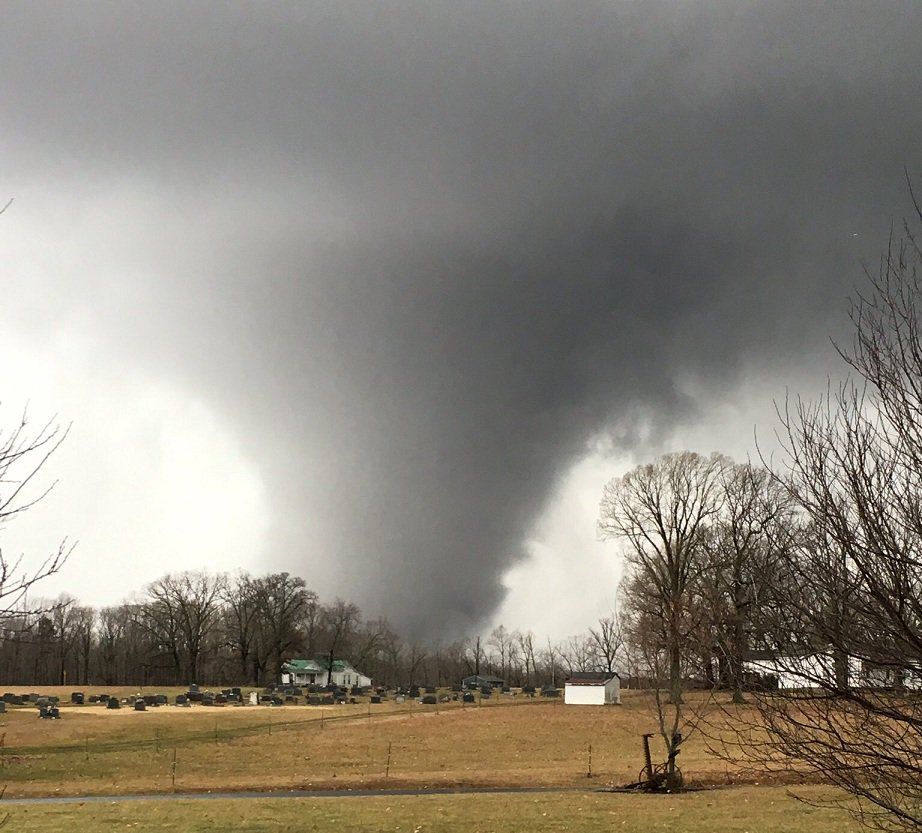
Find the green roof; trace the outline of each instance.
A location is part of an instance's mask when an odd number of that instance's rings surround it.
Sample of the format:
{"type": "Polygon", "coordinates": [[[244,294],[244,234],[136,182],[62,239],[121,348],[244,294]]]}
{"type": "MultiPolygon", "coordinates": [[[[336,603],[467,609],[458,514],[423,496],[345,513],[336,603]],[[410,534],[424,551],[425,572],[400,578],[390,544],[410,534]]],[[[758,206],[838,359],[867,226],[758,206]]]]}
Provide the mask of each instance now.
{"type": "MultiPolygon", "coordinates": [[[[329,670],[330,664],[328,658],[318,658],[314,659],[292,659],[282,664],[283,670],[290,672],[311,673],[325,672],[329,670]]],[[[349,662],[345,660],[337,659],[333,661],[332,670],[335,672],[341,672],[350,670],[354,670],[349,662]]]]}
{"type": "Polygon", "coordinates": [[[317,673],[324,671],[325,669],[312,659],[293,659],[283,663],[282,669],[286,671],[293,672],[308,673],[312,672],[317,673]]]}

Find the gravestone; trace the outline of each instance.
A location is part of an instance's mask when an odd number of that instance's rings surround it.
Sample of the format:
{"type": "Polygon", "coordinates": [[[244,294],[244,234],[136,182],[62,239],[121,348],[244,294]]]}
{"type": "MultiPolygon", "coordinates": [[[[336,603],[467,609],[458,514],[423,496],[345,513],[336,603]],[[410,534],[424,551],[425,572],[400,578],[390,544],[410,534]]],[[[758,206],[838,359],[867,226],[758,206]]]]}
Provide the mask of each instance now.
{"type": "Polygon", "coordinates": [[[332,695],[324,695],[321,699],[321,705],[334,705],[334,699],[332,695]]]}
{"type": "Polygon", "coordinates": [[[71,692],[71,703],[75,705],[84,705],[84,692],[71,692]]]}
{"type": "Polygon", "coordinates": [[[465,692],[462,697],[463,703],[471,703],[475,702],[475,698],[473,692],[465,692]]]}
{"type": "Polygon", "coordinates": [[[136,700],[135,699],[134,708],[135,711],[146,711],[147,705],[145,699],[140,698],[136,700]]]}
{"type": "Polygon", "coordinates": [[[257,691],[252,691],[249,695],[249,705],[259,705],[259,695],[257,691]]]}
{"type": "Polygon", "coordinates": [[[106,706],[107,706],[107,709],[119,709],[121,706],[119,699],[113,696],[108,698],[106,706]]]}
{"type": "Polygon", "coordinates": [[[405,698],[403,694],[399,694],[395,696],[395,702],[399,704],[401,704],[405,702],[405,698]]]}
{"type": "Polygon", "coordinates": [[[6,701],[0,699],[0,714],[6,713],[6,705],[7,705],[6,701]]]}
{"type": "Polygon", "coordinates": [[[382,701],[380,696],[378,695],[372,695],[370,698],[370,702],[373,704],[380,704],[382,701]]]}
{"type": "Polygon", "coordinates": [[[285,703],[281,696],[276,695],[271,697],[271,706],[281,706],[285,703]]]}
{"type": "Polygon", "coordinates": [[[187,695],[183,694],[178,694],[175,699],[175,704],[178,706],[183,706],[188,705],[188,699],[187,695]]]}
{"type": "Polygon", "coordinates": [[[522,692],[527,695],[534,695],[536,690],[534,686],[525,686],[522,688],[522,692]]]}
{"type": "Polygon", "coordinates": [[[22,696],[18,695],[13,695],[9,701],[8,701],[10,705],[24,705],[24,700],[22,696]]]}
{"type": "Polygon", "coordinates": [[[203,702],[203,693],[196,689],[194,690],[190,689],[186,694],[187,698],[190,702],[203,702]]]}
{"type": "Polygon", "coordinates": [[[542,696],[550,698],[559,698],[559,690],[555,688],[542,688],[541,692],[542,696]]]}
{"type": "Polygon", "coordinates": [[[164,694],[156,694],[155,697],[155,705],[166,705],[168,702],[168,697],[164,694]]]}
{"type": "Polygon", "coordinates": [[[2,695],[2,700],[8,703],[11,702],[12,698],[17,696],[10,692],[7,692],[2,695]]]}
{"type": "Polygon", "coordinates": [[[437,699],[435,695],[430,694],[426,694],[426,695],[422,697],[422,704],[433,705],[437,704],[437,699]]]}
{"type": "Polygon", "coordinates": [[[223,694],[219,694],[215,696],[214,701],[215,705],[225,705],[227,702],[227,696],[223,694]]]}
{"type": "Polygon", "coordinates": [[[311,694],[313,695],[308,695],[307,700],[308,705],[321,705],[321,697],[316,694],[311,694]]]}

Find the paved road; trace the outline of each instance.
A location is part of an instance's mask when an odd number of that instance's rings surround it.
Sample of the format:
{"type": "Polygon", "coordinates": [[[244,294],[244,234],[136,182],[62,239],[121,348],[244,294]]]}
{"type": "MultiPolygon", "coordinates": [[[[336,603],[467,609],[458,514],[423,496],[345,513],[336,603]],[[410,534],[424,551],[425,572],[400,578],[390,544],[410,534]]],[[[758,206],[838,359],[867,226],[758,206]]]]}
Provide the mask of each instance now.
{"type": "MultiPolygon", "coordinates": [[[[191,792],[109,795],[39,797],[21,798],[4,798],[0,807],[12,805],[40,805],[82,803],[110,803],[140,801],[150,801],[253,799],[296,798],[317,798],[390,797],[436,795],[500,794],[507,793],[540,793],[586,791],[586,788],[553,786],[536,787],[480,787],[387,789],[255,791],[223,792],[191,792]]],[[[592,788],[587,791],[595,791],[599,788],[592,788]]]]}

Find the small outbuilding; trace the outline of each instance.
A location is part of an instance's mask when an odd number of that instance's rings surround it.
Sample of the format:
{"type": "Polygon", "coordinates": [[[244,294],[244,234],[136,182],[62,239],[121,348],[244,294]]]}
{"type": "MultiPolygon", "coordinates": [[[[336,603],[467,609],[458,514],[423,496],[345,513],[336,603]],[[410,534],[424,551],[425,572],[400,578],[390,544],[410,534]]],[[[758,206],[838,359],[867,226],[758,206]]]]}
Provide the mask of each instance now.
{"type": "Polygon", "coordinates": [[[574,705],[597,705],[620,704],[620,678],[617,672],[581,672],[571,674],[565,681],[564,700],[565,704],[574,705]]]}
{"type": "Polygon", "coordinates": [[[486,674],[470,675],[462,680],[462,685],[468,689],[473,689],[485,687],[496,688],[501,688],[505,685],[505,681],[501,678],[486,674]]]}

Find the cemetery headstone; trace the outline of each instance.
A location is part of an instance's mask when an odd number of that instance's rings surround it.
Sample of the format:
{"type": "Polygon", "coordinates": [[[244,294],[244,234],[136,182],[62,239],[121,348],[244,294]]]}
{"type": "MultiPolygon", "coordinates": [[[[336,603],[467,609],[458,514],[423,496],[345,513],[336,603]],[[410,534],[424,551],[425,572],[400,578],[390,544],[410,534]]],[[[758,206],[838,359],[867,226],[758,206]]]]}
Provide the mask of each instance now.
{"type": "Polygon", "coordinates": [[[463,703],[471,703],[475,702],[475,698],[473,692],[464,692],[462,697],[463,703]]]}
{"type": "Polygon", "coordinates": [[[380,696],[378,695],[372,695],[370,698],[370,702],[373,704],[380,704],[382,701],[380,696]]]}
{"type": "Polygon", "coordinates": [[[121,705],[118,698],[114,697],[110,697],[107,701],[107,709],[120,709],[121,705]]]}
{"type": "Polygon", "coordinates": [[[422,703],[428,705],[433,705],[437,704],[437,699],[435,695],[430,694],[426,694],[426,695],[422,697],[422,703]]]}
{"type": "Polygon", "coordinates": [[[84,705],[84,692],[71,692],[71,703],[75,705],[84,705]]]}
{"type": "Polygon", "coordinates": [[[249,695],[249,701],[250,705],[259,705],[259,695],[257,691],[252,691],[249,695]]]}
{"type": "Polygon", "coordinates": [[[134,711],[145,711],[147,707],[146,701],[140,697],[139,699],[135,700],[134,707],[134,711]]]}

